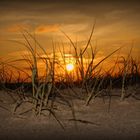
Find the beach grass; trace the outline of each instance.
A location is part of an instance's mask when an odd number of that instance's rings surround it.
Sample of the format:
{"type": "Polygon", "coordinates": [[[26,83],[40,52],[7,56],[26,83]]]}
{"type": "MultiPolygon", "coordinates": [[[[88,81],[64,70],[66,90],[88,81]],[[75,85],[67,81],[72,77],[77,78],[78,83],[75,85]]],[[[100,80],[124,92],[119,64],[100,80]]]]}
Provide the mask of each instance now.
{"type": "MultiPolygon", "coordinates": [[[[12,110],[12,114],[21,115],[31,110],[35,116],[47,115],[43,112],[48,111],[50,115],[54,117],[57,122],[58,122],[62,129],[65,129],[64,125],[57,116],[55,109],[55,102],[63,104],[71,110],[72,120],[76,120],[74,122],[75,127],[77,127],[77,120],[73,102],[72,100],[76,99],[80,99],[85,101],[85,105],[87,106],[97,97],[102,97],[107,96],[109,99],[109,109],[111,105],[111,99],[114,95],[111,92],[113,88],[121,88],[121,93],[116,94],[122,102],[130,95],[126,94],[127,87],[134,85],[135,87],[139,84],[140,80],[140,64],[131,56],[133,47],[131,47],[130,51],[127,57],[122,56],[118,56],[113,66],[107,71],[103,72],[102,65],[108,59],[122,49],[125,46],[120,46],[120,47],[111,52],[97,63],[94,63],[96,58],[96,46],[95,49],[92,45],[92,37],[94,32],[95,24],[92,29],[86,44],[84,48],[79,48],[65,32],[63,32],[64,36],[68,39],[74,51],[69,53],[73,55],[69,55],[67,59],[65,56],[66,52],[63,45],[61,50],[59,47],[59,52],[62,59],[61,61],[57,58],[56,47],[54,43],[52,45],[52,56],[50,57],[46,50],[40,44],[34,35],[33,35],[26,30],[22,30],[22,35],[25,41],[24,43],[17,41],[12,41],[19,44],[27,50],[30,55],[28,56],[23,55],[21,59],[11,60],[0,60],[0,88],[8,93],[12,92],[15,94],[9,94],[14,100],[14,105],[12,110]],[[17,109],[25,102],[30,102],[33,106],[26,111],[19,114],[16,114],[17,109]],[[74,58],[75,62],[75,70],[71,72],[67,71],[66,67],[67,61],[72,58],[74,58]],[[29,72],[13,64],[13,62],[24,62],[26,63],[29,68],[29,72]],[[44,68],[44,75],[40,77],[39,73],[40,69],[39,64],[42,60],[44,68]],[[89,49],[91,54],[88,57],[88,62],[85,66],[84,62],[85,56],[87,53],[89,49]],[[64,73],[58,76],[58,65],[64,73]],[[67,89],[67,93],[63,94],[63,89],[67,89]],[[31,40],[35,43],[33,44],[29,41],[31,40]],[[18,97],[15,100],[14,95],[18,97]],[[116,69],[120,69],[118,70],[116,74],[116,69]],[[22,76],[24,73],[24,79],[22,76]]],[[[132,96],[138,99],[133,93],[132,92],[132,96]]]]}

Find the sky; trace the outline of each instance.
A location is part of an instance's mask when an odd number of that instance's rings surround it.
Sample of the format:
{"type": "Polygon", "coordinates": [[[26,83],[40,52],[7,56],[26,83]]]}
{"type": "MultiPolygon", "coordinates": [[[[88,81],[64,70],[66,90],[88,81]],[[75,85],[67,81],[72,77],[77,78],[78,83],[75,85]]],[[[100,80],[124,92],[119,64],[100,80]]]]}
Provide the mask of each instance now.
{"type": "Polygon", "coordinates": [[[56,43],[56,46],[60,46],[61,43],[65,44],[65,48],[68,49],[70,48],[69,41],[64,35],[61,31],[64,31],[74,42],[78,42],[78,46],[82,48],[86,43],[90,35],[91,29],[96,20],[95,28],[92,39],[93,45],[97,44],[96,45],[99,51],[100,57],[106,56],[108,54],[112,51],[121,46],[124,45],[125,47],[122,53],[123,54],[129,51],[133,43],[133,47],[134,45],[133,53],[135,57],[139,57],[140,51],[140,2],[135,0],[71,0],[0,0],[0,57],[6,57],[15,58],[25,52],[25,48],[18,44],[12,42],[7,40],[17,40],[22,42],[26,42],[25,41],[21,33],[21,28],[23,28],[34,34],[42,46],[49,52],[52,48],[52,41],[56,43]]]}

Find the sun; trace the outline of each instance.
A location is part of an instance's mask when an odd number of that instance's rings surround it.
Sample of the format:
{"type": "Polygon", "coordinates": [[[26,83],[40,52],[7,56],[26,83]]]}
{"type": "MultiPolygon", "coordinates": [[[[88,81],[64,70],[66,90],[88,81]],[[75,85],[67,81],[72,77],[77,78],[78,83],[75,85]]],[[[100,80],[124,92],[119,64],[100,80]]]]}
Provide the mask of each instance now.
{"type": "Polygon", "coordinates": [[[71,71],[74,69],[74,65],[71,63],[70,63],[66,65],[66,70],[70,72],[71,71]]]}

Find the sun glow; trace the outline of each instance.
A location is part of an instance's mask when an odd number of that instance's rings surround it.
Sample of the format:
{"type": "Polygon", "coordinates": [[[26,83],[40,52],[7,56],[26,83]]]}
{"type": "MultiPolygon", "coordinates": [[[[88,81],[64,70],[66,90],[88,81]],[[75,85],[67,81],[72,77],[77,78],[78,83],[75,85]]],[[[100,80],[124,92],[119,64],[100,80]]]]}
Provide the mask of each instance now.
{"type": "Polygon", "coordinates": [[[71,71],[74,69],[74,65],[71,63],[70,63],[66,65],[66,70],[70,72],[71,71]]]}

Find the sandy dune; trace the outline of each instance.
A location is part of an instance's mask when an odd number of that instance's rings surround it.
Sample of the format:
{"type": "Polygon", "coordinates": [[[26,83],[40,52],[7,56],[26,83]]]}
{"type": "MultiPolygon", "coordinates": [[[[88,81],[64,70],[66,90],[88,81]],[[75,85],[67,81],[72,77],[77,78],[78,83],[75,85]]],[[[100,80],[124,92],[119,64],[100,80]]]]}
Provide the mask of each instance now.
{"type": "MultiPolygon", "coordinates": [[[[56,110],[55,110],[57,118],[61,121],[65,129],[64,131],[52,115],[50,117],[48,111],[44,112],[47,116],[34,117],[30,111],[24,114],[20,115],[12,115],[11,111],[13,106],[13,100],[4,91],[0,91],[0,96],[0,140],[9,140],[14,139],[12,140],[33,139],[45,139],[45,140],[49,139],[53,140],[54,139],[62,139],[60,140],[69,139],[67,140],[76,139],[86,139],[84,140],[93,139],[101,139],[114,140],[127,139],[136,140],[140,139],[140,101],[135,99],[131,97],[127,98],[124,102],[120,102],[119,97],[112,97],[110,111],[108,111],[108,105],[109,101],[107,97],[105,98],[104,103],[102,98],[97,98],[88,105],[90,106],[85,106],[85,101],[83,100],[73,99],[74,110],[75,110],[76,121],[73,120],[72,114],[69,108],[57,102],[55,104],[56,110]]],[[[18,108],[16,114],[19,114],[27,110],[33,106],[29,103],[25,103],[20,107],[18,108]]]]}

